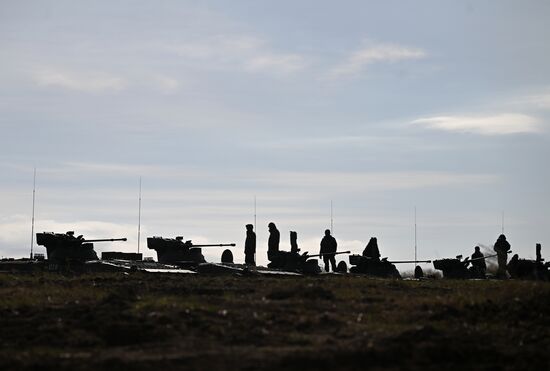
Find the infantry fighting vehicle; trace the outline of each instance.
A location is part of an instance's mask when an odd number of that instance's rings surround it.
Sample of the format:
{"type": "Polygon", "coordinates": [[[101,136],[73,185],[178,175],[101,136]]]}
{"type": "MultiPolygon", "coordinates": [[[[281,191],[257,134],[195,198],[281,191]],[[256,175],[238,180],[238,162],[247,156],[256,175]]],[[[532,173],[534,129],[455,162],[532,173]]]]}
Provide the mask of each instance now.
{"type": "Polygon", "coordinates": [[[85,262],[99,259],[93,248],[93,243],[98,242],[127,241],[127,238],[109,239],[94,239],[88,240],[84,239],[82,235],[75,237],[73,231],[69,231],[63,234],[50,232],[37,233],[36,238],[37,244],[46,247],[48,261],[63,263],[69,261],[85,262]]]}
{"type": "Polygon", "coordinates": [[[227,244],[205,244],[197,245],[193,244],[191,240],[183,241],[183,237],[179,236],[175,238],[151,237],[147,238],[147,242],[148,248],[157,251],[158,262],[164,264],[174,264],[188,268],[206,262],[206,261],[202,253],[202,247],[220,247],[229,246],[234,247],[235,243],[227,244]]]}

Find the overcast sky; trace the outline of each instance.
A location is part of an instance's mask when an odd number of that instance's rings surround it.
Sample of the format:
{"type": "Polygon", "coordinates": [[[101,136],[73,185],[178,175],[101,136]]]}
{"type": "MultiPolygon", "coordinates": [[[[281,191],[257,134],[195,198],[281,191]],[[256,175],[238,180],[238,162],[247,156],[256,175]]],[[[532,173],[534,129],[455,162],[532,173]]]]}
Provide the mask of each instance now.
{"type": "MultiPolygon", "coordinates": [[[[432,258],[471,254],[476,244],[492,245],[501,231],[502,211],[505,231],[514,251],[525,257],[534,257],[535,242],[543,243],[543,254],[550,258],[549,130],[550,108],[550,1],[198,1],[0,1],[0,256],[27,256],[30,249],[33,169],[37,168],[36,231],[75,232],[89,238],[128,237],[128,243],[96,245],[96,250],[137,250],[138,180],[142,176],[142,251],[157,258],[145,245],[146,236],[185,237],[197,243],[236,242],[235,259],[243,262],[244,225],[253,221],[255,195],[257,199],[258,262],[266,263],[267,222],[274,221],[282,233],[281,249],[289,249],[289,230],[297,230],[300,248],[316,253],[325,228],[330,227],[330,201],[334,206],[334,233],[341,247],[360,253],[371,236],[377,236],[382,255],[395,259],[412,259],[414,244],[414,210],[417,206],[419,258],[432,258]]],[[[219,262],[221,250],[204,252],[208,259],[219,262]]]]}

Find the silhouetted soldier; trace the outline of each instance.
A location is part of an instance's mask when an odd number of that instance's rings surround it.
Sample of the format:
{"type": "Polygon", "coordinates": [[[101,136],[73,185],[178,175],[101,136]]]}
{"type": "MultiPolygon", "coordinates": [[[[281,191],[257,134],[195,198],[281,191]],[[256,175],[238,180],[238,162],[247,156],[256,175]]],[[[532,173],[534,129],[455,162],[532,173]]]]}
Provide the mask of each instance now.
{"type": "Polygon", "coordinates": [[[256,235],[253,229],[253,224],[247,224],[246,227],[245,253],[245,264],[248,265],[255,266],[256,240],[256,235]]]}
{"type": "Polygon", "coordinates": [[[293,253],[297,253],[301,250],[298,248],[297,239],[297,232],[293,231],[290,231],[290,238],[291,252],[293,253]]]}
{"type": "Polygon", "coordinates": [[[486,271],[486,264],[483,253],[481,253],[479,245],[475,247],[475,251],[471,256],[471,262],[473,270],[476,276],[483,276],[484,278],[486,271]]]}
{"type": "Polygon", "coordinates": [[[363,256],[367,257],[372,259],[379,260],[381,255],[380,254],[377,242],[377,238],[376,237],[372,237],[369,241],[363,252],[363,256]]]}
{"type": "Polygon", "coordinates": [[[273,222],[270,222],[268,225],[269,234],[268,243],[268,259],[271,261],[275,260],[277,255],[279,251],[280,235],[280,233],[273,222]]]}
{"type": "Polygon", "coordinates": [[[541,255],[541,245],[542,244],[538,243],[536,245],[536,262],[538,263],[542,263],[544,260],[541,255]]]}
{"type": "Polygon", "coordinates": [[[329,261],[332,268],[332,272],[336,271],[336,262],[334,253],[336,253],[337,249],[337,243],[335,239],[331,234],[331,232],[328,228],[325,232],[325,236],[322,239],[320,243],[320,255],[322,256],[325,266],[325,271],[329,273],[329,261]]]}
{"type": "Polygon", "coordinates": [[[511,247],[509,243],[508,243],[504,234],[501,234],[494,245],[494,251],[497,253],[498,265],[497,277],[503,278],[507,278],[507,255],[511,247]]]}
{"type": "Polygon", "coordinates": [[[513,279],[518,277],[519,265],[519,256],[518,254],[514,254],[510,261],[507,265],[507,270],[510,275],[513,279]]]}

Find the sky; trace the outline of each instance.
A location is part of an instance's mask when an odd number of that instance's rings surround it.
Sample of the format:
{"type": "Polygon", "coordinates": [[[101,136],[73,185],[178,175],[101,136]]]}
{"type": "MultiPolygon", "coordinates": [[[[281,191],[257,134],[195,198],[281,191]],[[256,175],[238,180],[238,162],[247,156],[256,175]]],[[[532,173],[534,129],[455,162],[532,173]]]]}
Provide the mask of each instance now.
{"type": "MultiPolygon", "coordinates": [[[[536,243],[542,243],[544,255],[550,259],[550,193],[549,189],[550,127],[550,3],[546,1],[304,1],[46,1],[0,1],[0,257],[28,257],[30,249],[34,167],[36,171],[35,232],[72,230],[89,238],[128,237],[128,242],[96,244],[96,251],[137,251],[139,181],[142,185],[140,250],[148,257],[157,255],[146,247],[146,236],[183,237],[198,243],[237,243],[234,253],[236,262],[244,261],[245,224],[254,222],[254,199],[256,203],[257,263],[267,263],[267,223],[274,222],[281,232],[281,249],[290,250],[289,231],[297,231],[301,251],[318,252],[320,239],[331,224],[340,249],[360,254],[370,237],[377,236],[382,256],[398,260],[414,259],[416,213],[418,259],[431,259],[471,254],[475,245],[492,246],[503,228],[515,254],[533,259],[536,243]]],[[[221,249],[202,250],[209,261],[220,261],[221,249]]],[[[34,243],[35,253],[46,251],[34,243]]]]}

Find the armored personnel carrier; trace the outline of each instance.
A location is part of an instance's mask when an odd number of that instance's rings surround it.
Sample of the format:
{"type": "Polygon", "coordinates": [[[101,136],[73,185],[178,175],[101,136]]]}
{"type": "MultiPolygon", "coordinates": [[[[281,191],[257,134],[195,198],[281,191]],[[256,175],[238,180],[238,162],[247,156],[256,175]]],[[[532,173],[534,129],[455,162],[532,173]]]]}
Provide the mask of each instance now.
{"type": "Polygon", "coordinates": [[[151,237],[147,238],[147,244],[148,248],[157,251],[158,262],[164,264],[176,264],[180,266],[191,267],[206,262],[201,248],[206,247],[222,247],[229,246],[234,247],[235,243],[227,244],[205,244],[197,245],[193,244],[191,240],[183,241],[183,237],[179,236],[175,238],[151,237]]]}
{"type": "Polygon", "coordinates": [[[63,263],[69,261],[85,262],[87,261],[98,260],[98,257],[93,247],[94,247],[93,243],[98,242],[127,241],[127,238],[109,239],[92,239],[88,240],[84,239],[82,235],[75,237],[73,231],[69,231],[63,234],[61,233],[45,232],[36,234],[36,238],[37,244],[46,247],[48,261],[63,263]]]}

